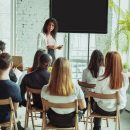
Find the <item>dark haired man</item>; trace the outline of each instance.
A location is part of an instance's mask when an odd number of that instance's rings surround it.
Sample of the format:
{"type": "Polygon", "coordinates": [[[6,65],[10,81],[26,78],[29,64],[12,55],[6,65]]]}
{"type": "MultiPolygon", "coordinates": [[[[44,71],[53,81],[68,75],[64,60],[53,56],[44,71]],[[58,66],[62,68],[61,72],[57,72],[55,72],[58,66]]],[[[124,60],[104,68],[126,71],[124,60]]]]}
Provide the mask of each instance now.
{"type": "MultiPolygon", "coordinates": [[[[14,69],[10,69],[9,75],[10,79],[11,80],[15,82],[17,82],[17,78],[13,70],[14,69]]],[[[5,51],[5,46],[6,44],[2,41],[0,39],[0,53],[4,53],[5,51]]]]}
{"type": "MultiPolygon", "coordinates": [[[[20,87],[21,88],[22,102],[21,101],[20,105],[26,106],[25,94],[26,90],[26,86],[28,86],[35,89],[42,89],[43,86],[47,84],[48,84],[49,79],[50,75],[50,73],[48,71],[48,66],[50,65],[51,61],[50,55],[46,54],[42,54],[39,59],[39,66],[37,70],[33,72],[26,75],[25,76],[22,81],[20,87]]],[[[41,97],[40,95],[33,95],[33,98],[34,106],[38,108],[42,108],[41,97]]]]}
{"type": "MultiPolygon", "coordinates": [[[[7,53],[1,53],[0,56],[0,99],[5,99],[11,97],[14,105],[15,110],[17,110],[19,103],[20,101],[21,103],[21,98],[20,87],[9,79],[9,73],[12,66],[12,57],[7,53]]],[[[8,106],[0,106],[0,122],[4,122],[9,120],[10,118],[10,108],[9,110],[8,106]]],[[[18,128],[19,130],[23,130],[24,129],[20,126],[20,122],[18,122],[18,128]]],[[[7,129],[2,127],[2,130],[6,130],[7,129]]]]}

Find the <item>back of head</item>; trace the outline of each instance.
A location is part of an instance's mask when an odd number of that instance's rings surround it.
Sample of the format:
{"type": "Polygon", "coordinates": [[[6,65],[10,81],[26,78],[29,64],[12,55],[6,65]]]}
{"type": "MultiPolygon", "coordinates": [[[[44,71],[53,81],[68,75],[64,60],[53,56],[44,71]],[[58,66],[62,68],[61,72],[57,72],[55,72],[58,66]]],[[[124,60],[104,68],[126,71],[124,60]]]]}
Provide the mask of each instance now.
{"type": "Polygon", "coordinates": [[[6,44],[2,41],[0,39],[0,52],[3,52],[5,50],[5,46],[6,44]]]}
{"type": "Polygon", "coordinates": [[[54,28],[52,32],[51,31],[51,35],[53,36],[54,39],[58,30],[58,24],[56,19],[54,18],[49,18],[45,21],[42,31],[43,33],[47,34],[47,28],[50,22],[54,24],[54,28]]]}
{"type": "Polygon", "coordinates": [[[42,54],[39,59],[39,67],[42,68],[47,68],[51,63],[51,59],[49,54],[42,54]]]}
{"type": "Polygon", "coordinates": [[[88,68],[90,71],[93,77],[97,78],[99,74],[99,70],[100,66],[103,66],[104,64],[104,57],[101,51],[97,50],[94,50],[92,53],[88,67],[88,68]]]}
{"type": "Polygon", "coordinates": [[[105,58],[105,69],[104,78],[108,77],[109,75],[110,77],[110,88],[113,89],[118,89],[122,87],[123,78],[122,71],[123,70],[122,65],[121,57],[119,53],[114,51],[115,52],[108,52],[105,58]]]}
{"type": "Polygon", "coordinates": [[[72,81],[71,71],[71,67],[69,61],[65,58],[61,58],[63,57],[59,58],[54,62],[52,69],[51,76],[48,88],[48,92],[49,91],[51,95],[63,96],[67,96],[71,95],[74,91],[74,87],[72,81]]]}
{"type": "Polygon", "coordinates": [[[38,66],[39,59],[42,54],[46,54],[46,51],[42,49],[38,49],[35,54],[33,62],[32,71],[36,70],[38,66]]]}
{"type": "Polygon", "coordinates": [[[7,53],[4,53],[0,54],[0,70],[4,70],[8,69],[12,61],[12,57],[7,53]]]}

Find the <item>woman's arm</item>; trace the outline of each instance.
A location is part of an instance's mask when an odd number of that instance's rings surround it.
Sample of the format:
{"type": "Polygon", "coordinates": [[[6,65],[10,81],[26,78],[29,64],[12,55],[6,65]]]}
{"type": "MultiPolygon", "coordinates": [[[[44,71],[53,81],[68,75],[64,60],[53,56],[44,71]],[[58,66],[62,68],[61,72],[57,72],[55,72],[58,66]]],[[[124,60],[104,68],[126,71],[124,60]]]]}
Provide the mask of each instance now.
{"type": "Polygon", "coordinates": [[[87,82],[83,82],[78,80],[78,84],[83,87],[89,88],[93,88],[97,85],[95,84],[88,84],[87,82]]]}
{"type": "Polygon", "coordinates": [[[60,49],[64,46],[62,45],[48,45],[47,48],[54,49],[60,49]]]}
{"type": "Polygon", "coordinates": [[[86,108],[86,104],[85,99],[78,99],[78,103],[79,109],[83,109],[86,108]]]}
{"type": "Polygon", "coordinates": [[[37,43],[37,49],[42,49],[47,50],[47,40],[45,34],[41,33],[38,34],[37,43]]]}

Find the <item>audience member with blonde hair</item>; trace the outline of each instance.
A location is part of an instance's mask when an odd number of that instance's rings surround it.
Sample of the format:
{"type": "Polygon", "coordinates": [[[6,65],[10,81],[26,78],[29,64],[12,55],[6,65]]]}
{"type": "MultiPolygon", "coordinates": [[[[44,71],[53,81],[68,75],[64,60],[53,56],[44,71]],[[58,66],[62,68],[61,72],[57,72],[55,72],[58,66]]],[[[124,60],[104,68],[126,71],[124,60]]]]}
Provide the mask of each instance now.
{"type": "MultiPolygon", "coordinates": [[[[86,105],[83,92],[82,92],[81,88],[73,84],[72,79],[71,72],[71,68],[70,64],[68,60],[64,58],[58,58],[54,63],[54,65],[53,65],[50,79],[49,84],[43,87],[41,95],[41,97],[49,101],[56,103],[68,103],[73,101],[76,99],[78,99],[79,108],[82,109],[83,109],[87,106],[86,105]]],[[[48,117],[51,123],[57,127],[69,127],[74,126],[74,116],[75,110],[71,108],[65,109],[52,108],[50,109],[49,109],[47,113],[48,113],[48,117]]]]}
{"type": "MultiPolygon", "coordinates": [[[[127,75],[122,72],[122,63],[121,58],[118,52],[108,52],[105,58],[105,71],[103,75],[104,76],[99,77],[97,83],[96,82],[95,92],[99,93],[108,94],[112,94],[116,92],[117,91],[119,91],[120,99],[120,111],[121,111],[125,108],[126,104],[126,91],[128,87],[129,83],[127,75]]],[[[101,99],[94,99],[96,103],[95,104],[94,108],[94,112],[104,115],[115,115],[116,113],[116,111],[115,100],[106,100],[108,101],[101,99]]],[[[94,130],[101,130],[101,119],[99,118],[94,118],[94,130]]]]}

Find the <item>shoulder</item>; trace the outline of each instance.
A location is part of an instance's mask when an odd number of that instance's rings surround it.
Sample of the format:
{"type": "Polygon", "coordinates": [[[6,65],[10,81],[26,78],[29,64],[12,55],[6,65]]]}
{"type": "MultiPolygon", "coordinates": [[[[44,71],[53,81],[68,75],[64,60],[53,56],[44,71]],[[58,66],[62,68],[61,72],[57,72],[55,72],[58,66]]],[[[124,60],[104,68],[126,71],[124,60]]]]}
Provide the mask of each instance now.
{"type": "Polygon", "coordinates": [[[45,39],[46,35],[46,34],[41,32],[38,34],[38,37],[44,37],[45,39]]]}
{"type": "Polygon", "coordinates": [[[83,73],[86,74],[91,74],[90,70],[87,68],[83,70],[83,73]]]}
{"type": "Polygon", "coordinates": [[[10,80],[6,81],[5,80],[6,85],[10,90],[11,88],[11,91],[15,90],[19,90],[20,86],[19,88],[19,85],[18,85],[14,82],[10,80]]]}
{"type": "Polygon", "coordinates": [[[124,79],[128,79],[129,75],[129,73],[126,73],[122,72],[123,77],[124,79]]]}
{"type": "Polygon", "coordinates": [[[128,83],[129,85],[129,73],[122,73],[123,77],[123,83],[127,85],[128,83]]]}

